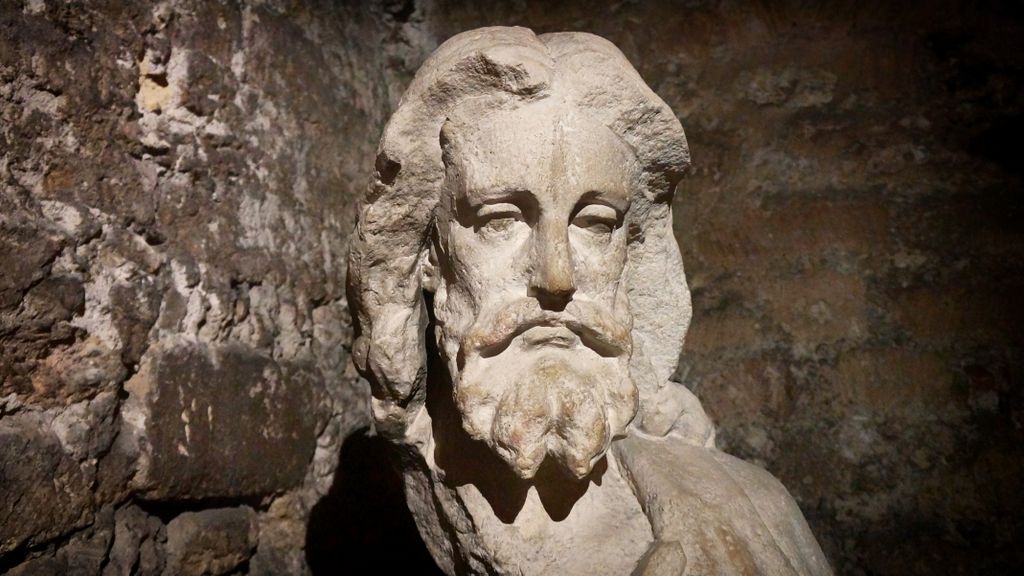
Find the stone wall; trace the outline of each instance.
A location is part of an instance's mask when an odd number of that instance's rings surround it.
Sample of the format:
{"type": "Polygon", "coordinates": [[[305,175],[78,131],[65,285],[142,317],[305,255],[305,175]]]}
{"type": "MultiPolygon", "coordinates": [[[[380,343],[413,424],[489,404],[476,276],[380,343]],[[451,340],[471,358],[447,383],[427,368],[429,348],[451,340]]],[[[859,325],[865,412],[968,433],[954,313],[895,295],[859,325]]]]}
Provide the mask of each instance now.
{"type": "Polygon", "coordinates": [[[350,325],[343,287],[348,236],[379,132],[402,73],[391,73],[394,50],[380,48],[395,34],[393,18],[384,8],[289,2],[246,5],[200,1],[110,2],[67,3],[46,1],[4,2],[0,8],[0,497],[0,572],[113,574],[300,573],[305,565],[303,549],[309,510],[331,486],[342,438],[367,424],[365,396],[346,357],[350,325]]]}
{"type": "Polygon", "coordinates": [[[676,196],[676,229],[693,290],[694,319],[677,378],[696,391],[719,426],[721,447],[766,466],[791,489],[839,574],[1002,573],[1020,565],[1022,457],[1021,331],[1024,257],[1020,166],[1013,147],[1021,130],[1024,13],[998,4],[821,3],[639,2],[481,2],[443,0],[356,2],[92,2],[79,4],[31,0],[0,4],[0,569],[20,573],[330,573],[361,553],[398,548],[415,558],[415,535],[394,502],[399,490],[366,426],[365,393],[348,363],[349,318],[342,287],[347,237],[383,123],[418,65],[439,42],[462,30],[493,23],[596,32],[614,41],[680,117],[690,139],[695,166],[676,196]]]}

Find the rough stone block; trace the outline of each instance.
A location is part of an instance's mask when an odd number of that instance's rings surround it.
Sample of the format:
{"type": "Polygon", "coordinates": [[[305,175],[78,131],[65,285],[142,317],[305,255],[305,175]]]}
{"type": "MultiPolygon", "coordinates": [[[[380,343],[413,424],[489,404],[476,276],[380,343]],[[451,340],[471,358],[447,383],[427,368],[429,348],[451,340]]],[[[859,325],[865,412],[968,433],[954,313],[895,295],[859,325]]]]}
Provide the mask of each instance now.
{"type": "Polygon", "coordinates": [[[714,310],[693,323],[687,336],[686,345],[687,351],[694,354],[712,354],[716,353],[731,354],[753,351],[759,351],[766,346],[758,319],[747,315],[714,310]]]}
{"type": "Polygon", "coordinates": [[[845,340],[858,343],[868,334],[868,311],[865,281],[861,276],[839,274],[831,272],[818,272],[786,280],[765,281],[758,291],[764,301],[771,320],[777,322],[786,333],[790,334],[797,354],[809,354],[818,344],[845,340]]]}
{"type": "Polygon", "coordinates": [[[761,421],[765,417],[787,416],[792,409],[793,399],[792,385],[789,381],[789,375],[785,365],[778,361],[760,358],[752,358],[731,363],[723,362],[721,369],[706,375],[702,380],[701,385],[718,393],[708,396],[704,403],[705,408],[728,428],[748,423],[761,421]]]}
{"type": "Polygon", "coordinates": [[[44,556],[45,557],[35,558],[25,562],[7,572],[7,576],[60,576],[66,573],[67,569],[66,561],[54,557],[44,556]]]}
{"type": "Polygon", "coordinates": [[[232,572],[250,557],[257,543],[258,527],[256,514],[251,508],[245,506],[237,508],[225,508],[183,513],[172,520],[167,527],[167,546],[168,556],[165,574],[185,576],[215,576],[232,572]]]}
{"type": "Polygon", "coordinates": [[[166,539],[165,527],[158,519],[147,514],[135,506],[127,506],[116,511],[113,542],[108,553],[108,560],[102,572],[104,576],[117,576],[129,574],[140,576],[157,576],[162,573],[165,563],[165,550],[163,544],[166,539]]]}
{"type": "Polygon", "coordinates": [[[35,215],[28,209],[13,202],[14,198],[5,197],[1,201],[3,217],[0,221],[0,262],[5,272],[0,278],[0,308],[9,308],[17,305],[26,289],[45,276],[48,265],[61,249],[61,242],[59,237],[34,224],[35,215]]]}
{"type": "Polygon", "coordinates": [[[43,428],[45,424],[37,416],[16,414],[0,420],[0,554],[4,554],[25,544],[32,545],[41,543],[88,524],[92,518],[92,503],[89,482],[78,466],[62,449],[56,436],[43,428]]]}
{"type": "Polygon", "coordinates": [[[888,246],[888,214],[884,206],[865,202],[807,202],[775,206],[768,210],[762,208],[722,209],[704,224],[715,233],[706,233],[694,240],[696,258],[707,261],[708,269],[749,274],[765,274],[798,261],[816,262],[843,255],[855,258],[868,257],[885,251],[888,246]]]}
{"type": "Polygon", "coordinates": [[[131,484],[143,499],[188,499],[266,495],[292,487],[302,479],[314,452],[317,423],[315,389],[309,370],[276,364],[269,358],[237,344],[215,347],[181,339],[160,346],[148,356],[139,372],[126,385],[130,395],[124,410],[127,425],[135,436],[139,451],[139,468],[131,484]]]}
{"type": "Polygon", "coordinates": [[[933,415],[949,411],[956,411],[959,398],[954,385],[954,373],[948,361],[939,354],[895,349],[888,349],[869,352],[853,352],[842,355],[837,364],[835,379],[840,396],[845,403],[883,414],[897,414],[912,415],[919,410],[933,415]]]}

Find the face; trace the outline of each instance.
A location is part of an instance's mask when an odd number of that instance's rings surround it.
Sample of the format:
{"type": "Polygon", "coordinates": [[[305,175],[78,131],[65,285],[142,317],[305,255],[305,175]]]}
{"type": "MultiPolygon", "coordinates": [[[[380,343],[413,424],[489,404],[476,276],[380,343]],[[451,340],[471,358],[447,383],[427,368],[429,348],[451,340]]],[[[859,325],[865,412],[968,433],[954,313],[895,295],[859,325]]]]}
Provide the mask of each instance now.
{"type": "Polygon", "coordinates": [[[626,261],[626,220],[638,170],[633,152],[616,134],[574,109],[551,99],[479,118],[467,111],[446,125],[443,134],[446,177],[434,248],[437,278],[434,304],[441,350],[453,376],[455,400],[469,435],[488,443],[521,477],[532,477],[545,458],[551,458],[574,477],[584,477],[635,415],[637,393],[626,368],[631,347],[628,303],[621,278],[626,261]]]}

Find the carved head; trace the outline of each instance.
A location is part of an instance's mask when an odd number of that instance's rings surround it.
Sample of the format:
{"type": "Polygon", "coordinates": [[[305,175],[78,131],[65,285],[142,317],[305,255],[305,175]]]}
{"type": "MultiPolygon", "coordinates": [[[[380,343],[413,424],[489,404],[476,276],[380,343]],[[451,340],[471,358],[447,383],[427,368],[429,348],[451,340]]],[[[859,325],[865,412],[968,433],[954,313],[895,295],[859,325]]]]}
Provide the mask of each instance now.
{"type": "Polygon", "coordinates": [[[690,159],[680,123],[613,45],[598,37],[580,33],[536,35],[523,28],[489,28],[466,33],[448,40],[422,67],[387,126],[378,153],[374,181],[362,209],[349,264],[349,297],[357,316],[356,366],[372,385],[374,414],[380,430],[398,442],[424,405],[427,361],[444,361],[463,428],[472,438],[487,443],[520,477],[531,478],[545,459],[552,459],[573,476],[582,478],[639,414],[643,426],[646,400],[655,398],[674,370],[690,316],[688,290],[671,228],[670,198],[690,159]],[[426,359],[427,321],[433,316],[440,359],[426,359]]]}

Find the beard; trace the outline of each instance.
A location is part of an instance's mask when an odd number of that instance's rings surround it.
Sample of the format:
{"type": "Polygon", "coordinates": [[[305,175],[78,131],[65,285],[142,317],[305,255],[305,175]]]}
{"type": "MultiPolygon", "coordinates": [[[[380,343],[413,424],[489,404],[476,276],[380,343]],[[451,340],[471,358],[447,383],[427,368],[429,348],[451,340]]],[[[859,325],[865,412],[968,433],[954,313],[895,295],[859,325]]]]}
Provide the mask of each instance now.
{"type": "Polygon", "coordinates": [[[627,370],[631,348],[630,325],[610,310],[590,301],[573,301],[561,312],[542,310],[535,299],[521,299],[493,309],[483,309],[465,335],[449,334],[445,322],[438,327],[444,353],[454,352],[448,363],[452,372],[454,400],[461,415],[463,427],[471,437],[487,444],[520,478],[531,479],[547,458],[577,480],[586,477],[608,449],[612,440],[622,435],[638,409],[638,391],[627,370]]]}

